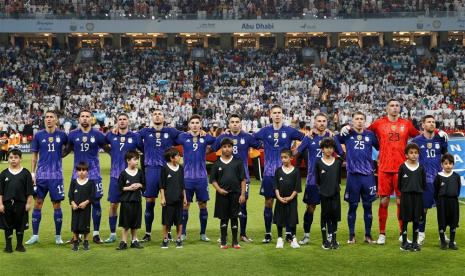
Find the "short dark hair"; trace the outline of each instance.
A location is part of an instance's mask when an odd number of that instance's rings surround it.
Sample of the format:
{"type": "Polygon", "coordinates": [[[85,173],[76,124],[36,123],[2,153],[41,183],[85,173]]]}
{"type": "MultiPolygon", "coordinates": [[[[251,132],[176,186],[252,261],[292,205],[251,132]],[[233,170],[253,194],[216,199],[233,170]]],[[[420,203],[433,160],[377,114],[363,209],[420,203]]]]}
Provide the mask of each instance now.
{"type": "Polygon", "coordinates": [[[288,149],[284,149],[282,150],[281,150],[280,154],[283,155],[281,154],[289,155],[287,156],[292,157],[292,151],[288,149]]]}
{"type": "Polygon", "coordinates": [[[408,154],[409,150],[414,149],[419,153],[420,152],[420,148],[419,147],[416,143],[410,143],[406,146],[405,150],[405,154],[408,154]]]}
{"type": "Polygon", "coordinates": [[[229,145],[233,146],[234,144],[232,140],[232,139],[225,137],[227,138],[223,138],[221,141],[221,147],[223,147],[225,145],[229,145]]]}
{"type": "Polygon", "coordinates": [[[119,113],[116,118],[118,119],[119,117],[123,116],[129,119],[129,117],[127,113],[119,113]]]}
{"type": "Polygon", "coordinates": [[[80,161],[76,166],[76,170],[83,170],[88,171],[89,167],[88,163],[83,161],[80,161]]]}
{"type": "Polygon", "coordinates": [[[201,116],[197,114],[193,114],[189,119],[188,122],[190,123],[192,120],[197,119],[200,121],[202,120],[201,116]]]}
{"type": "Polygon", "coordinates": [[[272,106],[271,105],[270,111],[276,108],[278,108],[282,110],[282,107],[280,105],[276,104],[272,106]]]}
{"type": "Polygon", "coordinates": [[[20,149],[14,148],[10,150],[9,150],[7,154],[8,158],[10,155],[14,155],[19,157],[22,158],[22,151],[20,149]]]}
{"type": "Polygon", "coordinates": [[[322,139],[320,143],[320,147],[321,149],[328,148],[333,148],[335,151],[336,147],[336,144],[333,138],[328,137],[323,139],[322,139]]]}
{"type": "Polygon", "coordinates": [[[165,150],[164,154],[164,158],[166,162],[170,162],[171,160],[171,159],[180,154],[178,150],[174,147],[172,147],[165,150]]]}
{"type": "Polygon", "coordinates": [[[444,163],[446,161],[450,161],[448,162],[454,164],[455,162],[454,156],[453,155],[449,153],[446,153],[442,155],[441,159],[441,163],[444,163]]]}
{"type": "Polygon", "coordinates": [[[130,160],[134,158],[139,159],[139,154],[138,152],[134,150],[132,150],[128,151],[125,155],[125,159],[126,161],[130,160]]]}
{"type": "Polygon", "coordinates": [[[228,123],[230,119],[233,118],[239,118],[239,120],[242,120],[241,116],[235,113],[233,114],[231,114],[228,119],[228,123]]]}
{"type": "Polygon", "coordinates": [[[81,109],[79,112],[78,117],[80,117],[82,113],[88,113],[92,115],[92,112],[88,109],[81,109]]]}
{"type": "Polygon", "coordinates": [[[352,114],[352,118],[353,118],[357,115],[361,115],[365,118],[363,119],[366,119],[366,115],[361,111],[357,111],[352,114]]]}
{"type": "Polygon", "coordinates": [[[306,122],[304,121],[300,121],[299,124],[299,128],[301,128],[301,129],[306,127],[306,122]]]}
{"type": "Polygon", "coordinates": [[[54,114],[57,118],[57,111],[56,111],[52,109],[48,110],[43,114],[46,115],[48,113],[54,114]]]}
{"type": "Polygon", "coordinates": [[[395,98],[392,98],[388,100],[386,105],[388,105],[392,102],[394,101],[399,102],[399,100],[395,98]]]}
{"type": "Polygon", "coordinates": [[[318,117],[325,117],[328,121],[328,115],[326,113],[321,112],[317,113],[314,117],[316,119],[318,117]]]}
{"type": "Polygon", "coordinates": [[[425,115],[421,120],[422,124],[423,123],[428,119],[435,119],[433,115],[425,115]]]}

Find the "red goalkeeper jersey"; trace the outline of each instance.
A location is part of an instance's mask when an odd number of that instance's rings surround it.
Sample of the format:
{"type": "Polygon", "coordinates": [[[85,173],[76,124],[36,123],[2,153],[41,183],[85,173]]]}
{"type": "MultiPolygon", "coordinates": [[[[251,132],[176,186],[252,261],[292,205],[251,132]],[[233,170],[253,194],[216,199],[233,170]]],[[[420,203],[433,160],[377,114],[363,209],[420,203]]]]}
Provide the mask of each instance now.
{"type": "Polygon", "coordinates": [[[419,135],[419,131],[415,128],[410,120],[400,118],[396,121],[392,122],[385,116],[373,122],[368,129],[375,133],[379,141],[380,147],[378,165],[379,171],[397,173],[401,164],[406,160],[405,153],[405,149],[409,138],[419,135]]]}

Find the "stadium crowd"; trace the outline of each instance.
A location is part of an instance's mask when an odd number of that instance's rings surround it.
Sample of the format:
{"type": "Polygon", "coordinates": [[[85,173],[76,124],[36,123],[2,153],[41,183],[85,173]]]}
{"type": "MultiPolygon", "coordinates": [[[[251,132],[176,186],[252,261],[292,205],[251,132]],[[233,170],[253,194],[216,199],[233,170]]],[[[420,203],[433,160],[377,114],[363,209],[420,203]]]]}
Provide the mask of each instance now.
{"type": "Polygon", "coordinates": [[[444,1],[432,0],[342,0],[280,0],[276,1],[266,0],[204,0],[200,1],[188,0],[131,0],[127,1],[103,0],[66,1],[60,0],[0,0],[0,12],[9,16],[48,16],[52,15],[61,16],[71,16],[109,18],[122,18],[183,19],[181,18],[198,19],[212,18],[217,19],[245,19],[288,18],[299,17],[310,18],[314,17],[321,18],[350,17],[385,16],[389,13],[402,13],[406,16],[406,12],[433,15],[437,12],[454,12],[463,13],[465,9],[464,0],[448,0],[444,1]]]}
{"type": "Polygon", "coordinates": [[[24,136],[29,137],[43,125],[43,112],[49,109],[60,110],[60,127],[67,131],[77,126],[77,114],[81,108],[88,108],[93,111],[97,127],[108,128],[115,125],[114,115],[121,111],[128,112],[134,130],[150,123],[150,109],[159,108],[166,111],[168,125],[184,130],[192,113],[199,113],[205,118],[203,127],[225,127],[226,114],[239,113],[244,116],[243,125],[246,131],[256,131],[270,122],[267,111],[272,104],[279,103],[283,106],[288,125],[300,121],[313,126],[312,117],[320,111],[331,115],[330,127],[334,129],[349,122],[352,110],[363,110],[367,115],[367,125],[383,114],[386,100],[393,97],[401,99],[403,105],[402,116],[412,119],[416,126],[423,115],[433,114],[440,127],[449,130],[463,130],[465,107],[465,49],[461,47],[432,50],[432,58],[423,58],[416,56],[411,48],[367,48],[349,47],[321,50],[321,66],[299,62],[299,50],[208,50],[205,61],[192,61],[189,54],[176,49],[166,50],[153,50],[107,49],[99,50],[95,62],[75,64],[75,57],[65,50],[53,50],[42,48],[9,48],[0,50],[0,117],[3,121],[0,130],[20,132],[24,136]]]}

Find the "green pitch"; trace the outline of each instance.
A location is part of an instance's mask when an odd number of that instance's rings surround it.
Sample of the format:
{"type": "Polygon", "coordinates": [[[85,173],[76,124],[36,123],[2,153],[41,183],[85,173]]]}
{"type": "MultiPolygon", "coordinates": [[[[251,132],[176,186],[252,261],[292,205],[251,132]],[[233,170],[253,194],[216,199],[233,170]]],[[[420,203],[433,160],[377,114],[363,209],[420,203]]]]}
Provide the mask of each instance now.
{"type": "MultiPolygon", "coordinates": [[[[175,249],[173,245],[168,249],[161,249],[161,209],[158,201],[155,211],[155,219],[152,234],[152,242],[144,244],[145,248],[141,250],[132,249],[122,252],[115,250],[117,243],[98,245],[91,243],[91,250],[87,252],[82,251],[72,252],[70,245],[56,246],[54,242],[54,226],[52,209],[49,197],[45,201],[40,228],[40,240],[38,244],[27,247],[27,252],[8,254],[0,252],[0,275],[47,275],[51,274],[70,275],[113,275],[117,274],[136,275],[145,275],[157,273],[185,275],[190,274],[234,275],[255,274],[291,275],[330,274],[388,274],[392,275],[417,273],[434,275],[450,273],[454,275],[463,273],[465,261],[465,237],[463,228],[458,228],[457,239],[459,251],[439,250],[435,209],[429,211],[426,235],[426,241],[421,252],[403,252],[399,251],[398,232],[395,204],[391,204],[387,226],[387,243],[383,246],[364,244],[363,208],[360,203],[357,215],[356,231],[358,243],[354,245],[347,245],[348,231],[346,216],[347,204],[343,201],[343,218],[339,226],[338,239],[342,247],[337,251],[321,249],[321,234],[319,228],[319,206],[315,216],[311,234],[311,244],[294,250],[287,243],[284,249],[275,249],[275,238],[272,244],[260,244],[264,234],[263,211],[263,199],[259,194],[259,182],[254,180],[251,189],[248,205],[248,235],[255,240],[250,244],[241,243],[242,249],[220,250],[216,241],[219,237],[219,220],[213,218],[214,192],[210,189],[211,198],[207,235],[212,241],[208,243],[199,241],[198,208],[194,203],[191,207],[188,226],[188,238],[183,249],[175,249]]],[[[64,215],[62,235],[64,240],[70,238],[70,208],[66,199],[62,206],[64,215]]],[[[109,236],[108,215],[108,203],[105,196],[102,203],[103,211],[100,236],[104,239],[109,236]]],[[[108,155],[101,154],[101,168],[105,192],[108,190],[110,161],[108,155]]],[[[65,188],[66,194],[72,169],[72,155],[64,159],[65,188]]],[[[377,200],[373,208],[373,239],[378,237],[377,200]]],[[[299,216],[301,220],[297,230],[298,237],[302,237],[302,217],[304,205],[299,194],[299,216]]],[[[25,155],[23,161],[25,167],[30,169],[30,155],[25,155]]],[[[0,248],[4,248],[4,231],[0,233],[0,248]]],[[[33,232],[30,228],[25,234],[26,241],[33,232]]],[[[1,169],[7,168],[7,164],[0,164],[1,169]]],[[[145,229],[141,229],[139,237],[142,237],[145,229]]],[[[277,231],[273,226],[274,239],[277,231]]],[[[411,237],[411,229],[409,224],[409,237],[411,237]]]]}

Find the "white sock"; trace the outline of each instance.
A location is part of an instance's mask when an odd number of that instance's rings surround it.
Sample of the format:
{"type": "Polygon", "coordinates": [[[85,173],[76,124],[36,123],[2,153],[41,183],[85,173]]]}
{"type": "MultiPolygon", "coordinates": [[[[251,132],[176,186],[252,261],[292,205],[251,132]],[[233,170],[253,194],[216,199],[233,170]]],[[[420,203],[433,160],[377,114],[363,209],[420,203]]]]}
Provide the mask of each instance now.
{"type": "Polygon", "coordinates": [[[93,236],[95,236],[99,235],[99,231],[93,231],[93,236]]]}

